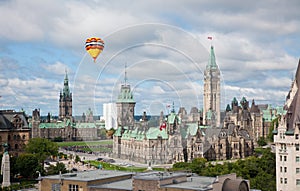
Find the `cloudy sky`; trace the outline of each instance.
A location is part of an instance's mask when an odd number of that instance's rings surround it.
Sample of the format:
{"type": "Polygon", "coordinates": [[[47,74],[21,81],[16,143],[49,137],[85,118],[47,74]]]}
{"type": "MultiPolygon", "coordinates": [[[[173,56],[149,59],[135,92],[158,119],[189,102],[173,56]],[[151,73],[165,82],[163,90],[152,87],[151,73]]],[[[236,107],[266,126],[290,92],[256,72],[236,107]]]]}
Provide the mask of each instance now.
{"type": "Polygon", "coordinates": [[[42,116],[50,112],[54,115],[58,115],[58,103],[59,93],[63,87],[63,81],[67,70],[73,98],[73,113],[79,115],[91,108],[98,115],[102,115],[102,103],[115,102],[121,85],[124,81],[124,69],[127,64],[127,82],[131,85],[136,103],[136,115],[145,111],[149,114],[157,114],[161,111],[167,112],[166,105],[174,102],[175,110],[183,106],[189,111],[192,106],[202,108],[203,96],[203,72],[208,59],[210,46],[214,45],[217,62],[222,73],[222,110],[235,96],[239,101],[244,95],[249,101],[253,99],[260,104],[283,105],[296,69],[300,55],[300,2],[296,0],[283,1],[269,0],[247,3],[239,0],[201,1],[196,0],[160,1],[156,0],[148,1],[104,1],[96,0],[92,1],[30,0],[2,0],[0,4],[0,82],[0,109],[14,109],[18,111],[22,108],[29,114],[36,108],[40,108],[42,116]],[[101,37],[105,42],[104,50],[95,64],[84,48],[86,37],[101,37]],[[213,41],[208,41],[207,36],[213,36],[213,41]]]}

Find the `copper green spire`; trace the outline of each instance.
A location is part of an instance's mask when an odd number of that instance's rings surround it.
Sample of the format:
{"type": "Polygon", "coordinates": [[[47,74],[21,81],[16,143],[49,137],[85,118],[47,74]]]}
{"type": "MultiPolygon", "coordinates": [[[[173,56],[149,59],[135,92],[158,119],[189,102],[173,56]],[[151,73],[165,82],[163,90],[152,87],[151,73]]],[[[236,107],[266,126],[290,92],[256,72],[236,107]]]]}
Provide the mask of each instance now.
{"type": "Polygon", "coordinates": [[[65,80],[64,78],[64,84],[63,93],[64,97],[66,97],[70,96],[70,93],[68,81],[68,75],[66,70],[65,80]]]}
{"type": "Polygon", "coordinates": [[[210,55],[209,61],[208,62],[207,69],[216,69],[217,67],[216,61],[215,57],[214,48],[215,47],[211,46],[210,55]]]}

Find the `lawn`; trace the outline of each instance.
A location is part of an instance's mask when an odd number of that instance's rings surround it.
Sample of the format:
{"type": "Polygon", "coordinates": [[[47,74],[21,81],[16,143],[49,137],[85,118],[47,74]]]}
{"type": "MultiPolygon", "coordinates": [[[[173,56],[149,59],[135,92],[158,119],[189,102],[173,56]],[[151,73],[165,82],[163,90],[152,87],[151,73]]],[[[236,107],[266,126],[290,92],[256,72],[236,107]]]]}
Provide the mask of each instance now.
{"type": "Polygon", "coordinates": [[[70,146],[68,147],[77,146],[88,146],[88,147],[92,146],[107,145],[111,145],[113,144],[113,140],[101,140],[99,141],[81,141],[65,142],[57,142],[58,146],[61,147],[66,147],[70,146]]]}
{"type": "Polygon", "coordinates": [[[112,150],[113,140],[102,140],[100,141],[82,141],[64,142],[57,142],[57,143],[59,147],[63,147],[68,150],[73,151],[94,152],[98,152],[107,153],[112,152],[112,150]]]}
{"type": "MultiPolygon", "coordinates": [[[[138,167],[132,166],[128,167],[120,166],[104,162],[96,161],[88,161],[91,165],[97,167],[98,169],[100,164],[101,165],[103,169],[108,170],[116,170],[121,171],[138,172],[143,172],[147,170],[147,168],[143,167],[138,167]]],[[[153,168],[153,170],[159,171],[163,171],[165,169],[161,168],[153,168]]]]}

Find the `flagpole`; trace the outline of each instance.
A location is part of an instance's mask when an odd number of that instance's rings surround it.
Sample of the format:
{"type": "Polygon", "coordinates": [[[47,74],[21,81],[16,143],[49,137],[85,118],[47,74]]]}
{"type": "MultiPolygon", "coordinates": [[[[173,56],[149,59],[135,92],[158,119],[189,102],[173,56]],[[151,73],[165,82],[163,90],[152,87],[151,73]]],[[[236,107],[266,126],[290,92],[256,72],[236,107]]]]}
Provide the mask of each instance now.
{"type": "Polygon", "coordinates": [[[212,48],[212,44],[213,38],[212,36],[208,36],[207,39],[210,40],[211,44],[210,42],[212,48]]]}

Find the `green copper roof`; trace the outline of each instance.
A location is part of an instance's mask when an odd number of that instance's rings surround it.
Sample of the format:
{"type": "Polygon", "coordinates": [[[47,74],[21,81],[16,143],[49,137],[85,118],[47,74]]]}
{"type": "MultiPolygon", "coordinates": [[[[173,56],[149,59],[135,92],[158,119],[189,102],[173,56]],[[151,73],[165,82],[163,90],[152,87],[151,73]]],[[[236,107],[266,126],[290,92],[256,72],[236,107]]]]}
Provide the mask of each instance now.
{"type": "Polygon", "coordinates": [[[216,59],[215,58],[214,47],[212,46],[211,45],[210,56],[207,67],[205,68],[210,69],[217,69],[216,59]]]}
{"type": "Polygon", "coordinates": [[[211,109],[207,111],[206,115],[206,119],[211,120],[212,118],[212,116],[213,114],[211,109]]]}
{"type": "Polygon", "coordinates": [[[48,123],[41,123],[39,124],[39,128],[64,128],[68,126],[70,126],[74,128],[97,128],[96,123],[72,123],[71,120],[67,119],[69,120],[64,121],[48,123]]]}
{"type": "Polygon", "coordinates": [[[247,102],[246,98],[244,97],[242,97],[241,104],[243,102],[247,102]]]}
{"type": "Polygon", "coordinates": [[[285,134],[286,135],[294,135],[294,130],[288,130],[290,131],[286,131],[285,134]]]}
{"type": "Polygon", "coordinates": [[[227,104],[226,109],[226,111],[231,111],[231,108],[229,104],[227,104]]]}
{"type": "Polygon", "coordinates": [[[198,127],[198,123],[187,123],[187,128],[185,129],[186,128],[181,128],[180,131],[182,137],[184,138],[188,138],[189,135],[194,136],[197,134],[198,127]]]}
{"type": "Polygon", "coordinates": [[[135,103],[134,98],[133,100],[133,95],[130,88],[130,85],[122,85],[121,88],[121,90],[117,100],[117,103],[135,103]]]}
{"type": "Polygon", "coordinates": [[[69,96],[70,94],[69,86],[68,79],[67,71],[65,77],[64,82],[63,95],[65,96],[69,96]]]}
{"type": "Polygon", "coordinates": [[[232,103],[236,103],[235,104],[239,102],[237,101],[236,97],[234,97],[232,101],[232,103]]]}
{"type": "Polygon", "coordinates": [[[167,119],[167,123],[170,124],[174,124],[175,123],[175,119],[178,119],[178,122],[180,125],[181,121],[179,117],[178,117],[176,113],[172,112],[168,115],[167,119]]]}
{"type": "Polygon", "coordinates": [[[161,137],[163,139],[168,139],[168,135],[166,129],[162,129],[161,131],[158,127],[151,127],[151,129],[150,127],[146,133],[146,138],[149,139],[158,139],[156,138],[161,137]]]}
{"type": "Polygon", "coordinates": [[[118,127],[115,132],[114,135],[115,136],[121,136],[121,132],[122,128],[120,127],[118,127]]]}

